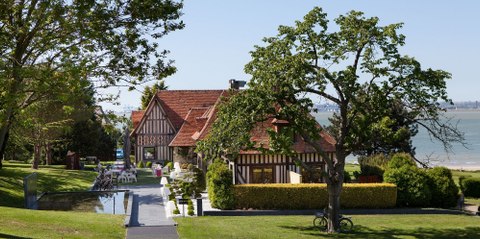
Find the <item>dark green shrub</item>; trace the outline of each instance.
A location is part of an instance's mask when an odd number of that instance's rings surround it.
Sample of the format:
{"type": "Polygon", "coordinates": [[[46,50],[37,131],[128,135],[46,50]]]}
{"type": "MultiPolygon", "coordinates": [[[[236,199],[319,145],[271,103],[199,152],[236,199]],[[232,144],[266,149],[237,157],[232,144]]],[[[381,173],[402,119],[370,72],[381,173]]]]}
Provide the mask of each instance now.
{"type": "Polygon", "coordinates": [[[344,171],[344,183],[350,183],[352,181],[350,173],[348,171],[344,171]]]}
{"type": "Polygon", "coordinates": [[[167,187],[169,188],[170,192],[169,196],[168,196],[170,201],[175,200],[176,195],[175,195],[173,187],[171,184],[168,184],[167,187]]]}
{"type": "Polygon", "coordinates": [[[194,191],[193,182],[180,181],[178,180],[176,181],[179,183],[179,187],[181,191],[181,194],[182,198],[188,199],[189,198],[194,194],[194,191]]]}
{"type": "Polygon", "coordinates": [[[385,169],[388,162],[388,158],[385,155],[381,154],[376,154],[378,155],[374,155],[366,157],[364,156],[359,158],[358,161],[360,165],[360,171],[361,169],[359,176],[377,176],[382,180],[385,169]]]}
{"type": "Polygon", "coordinates": [[[202,170],[198,168],[193,168],[193,175],[194,179],[193,184],[195,197],[197,198],[201,197],[201,193],[206,190],[206,181],[205,176],[202,170]]]}
{"type": "Polygon", "coordinates": [[[190,216],[193,216],[194,214],[194,208],[192,200],[189,200],[188,203],[187,211],[189,211],[186,213],[190,216]]]}
{"type": "Polygon", "coordinates": [[[206,190],[206,186],[205,177],[202,170],[197,168],[192,168],[192,172],[185,173],[185,177],[192,180],[188,180],[180,179],[176,180],[172,183],[172,187],[180,191],[183,198],[197,198],[201,197],[201,193],[206,190]]]}
{"type": "Polygon", "coordinates": [[[458,198],[458,188],[453,180],[451,171],[447,168],[443,167],[436,167],[427,171],[427,175],[429,176],[430,180],[431,201],[430,206],[435,207],[447,208],[456,206],[458,198]]]}
{"type": "Polygon", "coordinates": [[[152,162],[151,161],[147,161],[146,164],[146,168],[151,168],[152,166],[152,162]]]}
{"type": "MultiPolygon", "coordinates": [[[[325,208],[328,203],[328,194],[326,184],[244,184],[242,185],[234,185],[236,208],[243,209],[314,209],[325,208]]],[[[342,208],[387,208],[395,206],[397,193],[396,186],[392,184],[380,183],[382,184],[344,184],[341,196],[341,204],[342,208]]]]}
{"type": "Polygon", "coordinates": [[[168,166],[169,170],[172,170],[174,165],[173,162],[169,162],[165,165],[168,166]]]}
{"type": "Polygon", "coordinates": [[[412,166],[417,167],[417,166],[410,154],[404,153],[395,153],[397,154],[393,154],[387,165],[387,168],[399,168],[406,165],[408,166],[412,166]]]}
{"type": "Polygon", "coordinates": [[[465,196],[465,197],[469,197],[480,198],[480,178],[464,178],[466,179],[462,180],[462,186],[464,190],[463,192],[465,196]]]}
{"type": "Polygon", "coordinates": [[[226,164],[221,160],[215,160],[209,167],[207,172],[208,186],[208,191],[209,197],[212,207],[216,208],[225,209],[232,209],[234,206],[234,198],[233,183],[232,172],[228,168],[226,164]]]}
{"type": "Polygon", "coordinates": [[[180,214],[180,211],[179,211],[176,199],[174,198],[172,201],[174,202],[175,208],[172,213],[175,214],[180,214]]]}
{"type": "Polygon", "coordinates": [[[414,207],[423,206],[428,206],[430,202],[431,198],[431,193],[429,185],[429,178],[426,173],[426,172],[414,166],[408,164],[398,168],[390,167],[385,171],[384,176],[384,181],[390,183],[397,185],[397,205],[400,206],[414,207]]]}

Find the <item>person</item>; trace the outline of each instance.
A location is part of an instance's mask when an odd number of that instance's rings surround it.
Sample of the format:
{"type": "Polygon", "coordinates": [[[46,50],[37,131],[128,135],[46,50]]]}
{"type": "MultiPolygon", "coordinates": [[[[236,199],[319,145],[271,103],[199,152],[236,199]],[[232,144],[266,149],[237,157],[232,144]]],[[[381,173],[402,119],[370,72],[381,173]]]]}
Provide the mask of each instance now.
{"type": "Polygon", "coordinates": [[[161,177],[162,175],[162,166],[159,164],[157,164],[155,169],[156,173],[157,178],[158,177],[161,177]]]}

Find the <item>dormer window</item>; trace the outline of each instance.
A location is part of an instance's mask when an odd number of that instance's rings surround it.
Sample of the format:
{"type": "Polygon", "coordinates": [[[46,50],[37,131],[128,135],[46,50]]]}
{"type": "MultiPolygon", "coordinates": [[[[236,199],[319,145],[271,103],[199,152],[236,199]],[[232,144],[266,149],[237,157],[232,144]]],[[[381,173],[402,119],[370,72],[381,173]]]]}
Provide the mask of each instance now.
{"type": "Polygon", "coordinates": [[[274,119],[273,119],[271,123],[273,124],[275,132],[279,133],[281,129],[286,126],[290,124],[289,123],[287,120],[281,120],[276,118],[274,119]]]}

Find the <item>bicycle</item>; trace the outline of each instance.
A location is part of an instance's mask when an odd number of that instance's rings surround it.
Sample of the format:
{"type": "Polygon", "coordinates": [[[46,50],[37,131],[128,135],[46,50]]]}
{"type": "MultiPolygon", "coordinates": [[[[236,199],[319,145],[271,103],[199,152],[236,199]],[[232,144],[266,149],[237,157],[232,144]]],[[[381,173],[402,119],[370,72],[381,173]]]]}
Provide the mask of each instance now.
{"type": "MultiPolygon", "coordinates": [[[[314,227],[318,227],[320,230],[324,230],[324,232],[327,228],[328,213],[325,209],[324,212],[319,212],[315,213],[315,217],[313,221],[313,223],[314,227]]],[[[351,217],[348,217],[343,215],[339,215],[340,219],[339,218],[340,227],[340,231],[343,232],[349,232],[353,230],[353,223],[351,219],[351,217]]]]}

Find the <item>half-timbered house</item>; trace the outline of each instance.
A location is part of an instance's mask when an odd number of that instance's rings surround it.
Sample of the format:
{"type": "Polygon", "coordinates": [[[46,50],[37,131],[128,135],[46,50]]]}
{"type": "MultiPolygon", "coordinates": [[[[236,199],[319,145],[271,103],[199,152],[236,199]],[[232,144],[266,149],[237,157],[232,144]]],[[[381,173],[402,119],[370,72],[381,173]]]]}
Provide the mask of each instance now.
{"type": "Polygon", "coordinates": [[[134,127],[131,135],[135,140],[134,151],[136,162],[145,161],[163,162],[172,161],[186,162],[194,157],[191,147],[195,143],[187,137],[183,137],[185,131],[192,129],[191,124],[204,121],[201,116],[216,103],[223,91],[221,90],[166,90],[164,91],[159,91],[152,99],[145,110],[141,111],[133,111],[131,116],[134,127]]]}
{"type": "MultiPolygon", "coordinates": [[[[132,111],[132,119],[134,126],[131,136],[135,138],[135,153],[136,161],[158,161],[162,162],[171,161],[182,163],[191,163],[196,164],[203,161],[194,153],[195,143],[206,137],[216,117],[216,110],[221,98],[228,92],[221,90],[167,90],[158,92],[152,99],[145,111],[132,111]]],[[[325,170],[325,163],[321,156],[297,135],[293,146],[298,155],[292,157],[281,155],[265,155],[258,151],[251,150],[247,151],[241,151],[238,157],[228,162],[234,174],[234,180],[235,184],[258,183],[292,183],[292,174],[302,177],[304,182],[318,182],[322,178],[311,174],[312,171],[320,172],[325,170]],[[301,169],[306,166],[317,169],[307,171],[301,169]]],[[[273,119],[266,122],[258,123],[251,132],[252,140],[264,145],[268,145],[268,135],[266,129],[270,128],[277,130],[288,122],[273,119]]],[[[330,157],[334,158],[335,140],[326,133],[322,132],[320,142],[323,149],[330,157]]]]}

